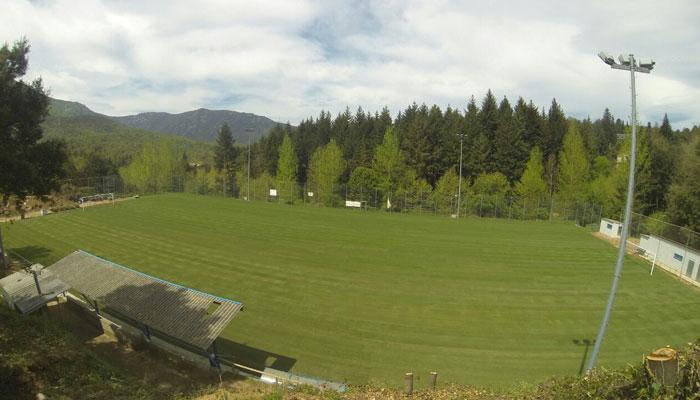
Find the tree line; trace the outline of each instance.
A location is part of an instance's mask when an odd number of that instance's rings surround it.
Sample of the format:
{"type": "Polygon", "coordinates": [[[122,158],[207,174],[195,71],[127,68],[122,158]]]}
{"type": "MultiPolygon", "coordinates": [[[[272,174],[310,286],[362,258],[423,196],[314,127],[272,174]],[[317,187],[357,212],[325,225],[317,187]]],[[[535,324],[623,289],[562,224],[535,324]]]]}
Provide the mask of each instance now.
{"type": "MultiPolygon", "coordinates": [[[[58,181],[68,174],[89,176],[92,170],[106,174],[118,171],[122,178],[144,192],[171,190],[175,184],[195,192],[219,191],[226,195],[240,195],[248,177],[271,188],[289,189],[291,202],[303,185],[316,191],[315,201],[328,204],[339,198],[355,198],[371,191],[381,192],[382,201],[409,195],[431,196],[446,207],[460,185],[466,195],[515,197],[519,201],[544,198],[567,201],[592,201],[607,205],[608,216],[618,216],[622,206],[627,176],[630,127],[605,109],[601,117],[595,120],[566,118],[563,109],[554,99],[547,108],[540,108],[520,97],[514,105],[504,96],[499,102],[490,90],[478,101],[472,96],[463,109],[412,104],[392,118],[387,108],[371,113],[359,108],[353,114],[348,108],[334,117],[326,111],[304,120],[296,127],[280,124],[248,149],[235,143],[228,126],[222,126],[210,160],[190,160],[187,150],[172,141],[148,142],[138,153],[107,162],[98,153],[68,155],[65,142],[44,139],[41,124],[47,115],[48,99],[40,80],[28,83],[21,80],[26,71],[29,46],[26,40],[20,40],[11,47],[6,44],[0,50],[0,94],[4,111],[0,112],[0,191],[5,209],[11,197],[20,202],[28,195],[43,195],[59,188],[58,181]],[[459,163],[461,148],[463,162],[460,176],[459,163]],[[347,188],[341,194],[339,184],[347,188]]],[[[635,210],[700,231],[700,128],[673,130],[666,115],[660,125],[640,127],[635,210]]]]}
{"type": "MultiPolygon", "coordinates": [[[[629,126],[605,109],[599,119],[568,119],[555,99],[548,108],[540,108],[520,97],[513,108],[506,96],[498,102],[490,89],[479,102],[473,96],[462,109],[412,104],[392,118],[387,108],[371,114],[360,108],[353,114],[347,109],[335,116],[323,111],[315,118],[304,119],[297,127],[280,124],[248,149],[235,143],[228,126],[222,126],[216,144],[212,164],[193,168],[186,162],[174,163],[179,155],[172,152],[169,171],[179,168],[187,177],[188,190],[199,192],[218,192],[233,196],[244,196],[248,178],[248,150],[250,154],[250,175],[254,186],[274,188],[288,202],[303,197],[302,188],[315,192],[313,200],[323,204],[336,204],[340,199],[360,200],[372,192],[381,193],[381,201],[389,206],[392,198],[427,198],[446,211],[455,206],[454,198],[460,184],[466,201],[469,196],[495,200],[508,197],[520,202],[588,202],[605,205],[605,215],[619,218],[623,206],[628,172],[629,126]],[[460,146],[462,150],[462,173],[459,177],[460,146]]],[[[648,123],[637,130],[639,138],[635,206],[637,212],[694,229],[700,229],[699,182],[695,173],[700,160],[699,128],[673,131],[666,115],[660,125],[648,123]]],[[[132,165],[149,153],[144,151],[133,160],[132,165]]],[[[128,166],[121,175],[127,176],[128,166]]]]}
{"type": "MultiPolygon", "coordinates": [[[[549,107],[541,109],[520,97],[513,107],[505,96],[498,102],[490,89],[479,102],[473,96],[462,109],[412,104],[392,118],[387,108],[371,114],[360,108],[353,114],[347,109],[334,117],[323,110],[318,117],[305,119],[296,127],[280,124],[251,147],[251,176],[273,187],[286,188],[293,184],[319,188],[321,195],[317,200],[328,203],[333,196],[346,196],[335,189],[342,185],[347,186],[347,197],[357,197],[362,191],[381,190],[386,199],[406,192],[431,194],[446,199],[456,192],[461,179],[466,194],[514,196],[521,200],[546,198],[564,201],[590,201],[606,205],[608,216],[618,217],[622,210],[628,173],[629,137],[630,127],[605,109],[599,119],[567,119],[561,106],[553,99],[549,107]],[[459,176],[460,143],[462,150],[462,176],[459,176]]],[[[650,123],[637,129],[639,138],[635,208],[638,212],[695,229],[700,228],[700,206],[694,200],[700,192],[699,181],[693,173],[698,165],[698,127],[681,131],[673,130],[666,115],[660,125],[650,123]]],[[[239,183],[247,179],[247,151],[240,147],[232,174],[239,183]]]]}

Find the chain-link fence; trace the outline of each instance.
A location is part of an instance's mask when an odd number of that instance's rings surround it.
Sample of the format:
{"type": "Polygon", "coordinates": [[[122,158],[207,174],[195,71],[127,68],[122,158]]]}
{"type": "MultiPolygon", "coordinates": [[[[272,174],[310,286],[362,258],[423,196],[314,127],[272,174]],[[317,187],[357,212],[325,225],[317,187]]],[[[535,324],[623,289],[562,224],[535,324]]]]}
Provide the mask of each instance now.
{"type": "Polygon", "coordinates": [[[155,183],[128,184],[119,176],[96,177],[66,180],[61,182],[61,194],[77,202],[80,197],[104,193],[114,193],[117,198],[140,194],[175,192],[228,197],[286,204],[309,204],[319,206],[380,210],[395,213],[410,213],[444,215],[464,217],[471,216],[498,218],[542,220],[574,220],[580,225],[596,224],[602,216],[608,216],[610,212],[604,205],[588,201],[565,200],[549,196],[538,198],[521,198],[509,195],[474,193],[468,189],[463,190],[459,199],[457,192],[445,194],[422,188],[394,190],[390,191],[376,187],[352,187],[346,184],[338,184],[328,188],[310,183],[279,182],[268,175],[249,180],[227,177],[219,174],[200,173],[170,176],[155,183]]]}
{"type": "Polygon", "coordinates": [[[630,221],[630,238],[634,240],[639,238],[643,235],[653,235],[675,242],[688,248],[700,251],[700,233],[696,232],[685,227],[680,226],[652,217],[636,213],[632,213],[632,217],[630,221]]]}
{"type": "MultiPolygon", "coordinates": [[[[556,196],[547,196],[540,198],[524,198],[508,195],[474,193],[468,188],[462,191],[458,201],[458,193],[443,194],[428,189],[415,188],[389,191],[374,187],[352,187],[346,184],[338,184],[328,188],[313,184],[301,184],[294,182],[279,182],[269,175],[248,180],[241,176],[237,177],[209,173],[166,176],[159,184],[128,184],[118,175],[65,180],[61,182],[61,195],[76,201],[81,197],[104,193],[114,193],[116,197],[167,192],[175,192],[228,197],[286,204],[309,204],[317,206],[359,208],[365,210],[382,210],[387,212],[450,215],[462,217],[471,216],[499,218],[542,220],[572,220],[583,226],[598,223],[602,217],[622,218],[610,206],[589,201],[563,200],[556,196]]],[[[700,251],[700,234],[684,227],[633,212],[630,224],[630,237],[637,238],[644,234],[653,234],[700,251]]]]}

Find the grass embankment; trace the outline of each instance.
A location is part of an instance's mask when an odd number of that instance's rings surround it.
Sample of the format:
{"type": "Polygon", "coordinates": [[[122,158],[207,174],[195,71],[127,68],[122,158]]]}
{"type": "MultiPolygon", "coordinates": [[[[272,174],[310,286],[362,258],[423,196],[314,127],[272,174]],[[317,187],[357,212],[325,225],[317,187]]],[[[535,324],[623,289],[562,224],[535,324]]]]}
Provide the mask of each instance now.
{"type": "MultiPolygon", "coordinates": [[[[461,385],[439,385],[437,390],[419,389],[410,398],[399,390],[374,386],[351,386],[348,392],[341,394],[330,391],[322,392],[308,387],[286,388],[249,380],[227,380],[220,389],[202,383],[196,390],[196,382],[189,383],[190,390],[182,392],[157,380],[145,380],[132,369],[120,369],[112,365],[105,354],[97,353],[66,333],[57,321],[46,315],[22,317],[0,306],[0,399],[33,400],[41,392],[49,399],[118,399],[271,400],[293,399],[297,400],[442,399],[486,400],[597,399],[679,399],[690,400],[700,398],[700,348],[697,344],[680,353],[680,378],[674,387],[664,387],[656,383],[641,362],[622,370],[598,370],[589,376],[581,378],[563,378],[551,379],[540,385],[498,394],[490,391],[461,385]]],[[[165,361],[163,368],[172,367],[165,361]]]]}
{"type": "Polygon", "coordinates": [[[35,400],[37,393],[42,393],[49,399],[65,399],[152,398],[158,393],[152,388],[102,360],[86,348],[54,322],[44,316],[21,317],[1,305],[0,310],[0,398],[18,400],[35,400]]]}
{"type": "MultiPolygon", "coordinates": [[[[236,355],[239,361],[259,367],[265,365],[331,380],[401,386],[404,371],[424,375],[438,370],[441,380],[498,389],[512,388],[522,382],[537,383],[551,376],[577,375],[588,348],[582,343],[594,339],[608,293],[616,249],[571,224],[470,218],[458,220],[422,215],[406,215],[261,203],[169,193],[119,204],[67,212],[4,226],[4,234],[11,250],[47,265],[79,248],[150,274],[245,303],[247,309],[226,329],[221,346],[223,352],[236,355]]],[[[649,277],[647,264],[628,257],[613,318],[599,363],[615,368],[639,361],[641,355],[663,345],[681,346],[698,338],[700,292],[661,272],[649,277]]]]}

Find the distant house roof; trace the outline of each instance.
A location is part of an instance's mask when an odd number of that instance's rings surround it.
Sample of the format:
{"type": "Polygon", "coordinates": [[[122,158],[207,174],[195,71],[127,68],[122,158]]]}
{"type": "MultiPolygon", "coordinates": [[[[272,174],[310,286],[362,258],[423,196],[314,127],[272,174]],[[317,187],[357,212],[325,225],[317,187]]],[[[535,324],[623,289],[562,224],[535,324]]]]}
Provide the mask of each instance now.
{"type": "Polygon", "coordinates": [[[103,303],[104,307],[147,326],[151,329],[206,350],[243,307],[242,303],[205,293],[154,277],[117,264],[83,251],[78,250],[47,268],[84,295],[103,303]]]}
{"type": "Polygon", "coordinates": [[[6,302],[23,314],[31,313],[55,298],[60,294],[67,291],[70,287],[49,271],[39,264],[33,264],[28,271],[19,271],[0,279],[0,286],[8,298],[6,302]],[[41,290],[40,294],[37,288],[32,271],[36,272],[41,290]]]}

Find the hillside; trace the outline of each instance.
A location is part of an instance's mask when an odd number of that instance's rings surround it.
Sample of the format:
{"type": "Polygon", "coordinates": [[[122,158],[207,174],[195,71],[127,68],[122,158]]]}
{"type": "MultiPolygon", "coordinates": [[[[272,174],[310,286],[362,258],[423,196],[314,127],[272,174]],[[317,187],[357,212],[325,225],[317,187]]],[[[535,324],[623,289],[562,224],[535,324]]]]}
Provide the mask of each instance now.
{"type": "Polygon", "coordinates": [[[91,110],[86,106],[80,103],[51,98],[49,106],[49,115],[53,117],[67,117],[90,116],[96,116],[101,115],[91,110]]]}
{"type": "Polygon", "coordinates": [[[123,165],[147,143],[158,142],[165,140],[174,141],[177,147],[187,152],[190,161],[205,162],[210,162],[213,150],[212,144],[168,134],[149,131],[130,127],[116,122],[101,114],[95,113],[78,103],[70,103],[66,102],[58,103],[52,102],[51,112],[59,112],[49,115],[43,124],[44,133],[46,138],[59,138],[64,140],[68,145],[69,152],[73,154],[88,154],[94,151],[102,152],[117,165],[123,165]]]}
{"type": "Polygon", "coordinates": [[[152,112],[120,117],[110,117],[115,121],[136,128],[159,132],[175,134],[198,140],[209,141],[214,141],[221,126],[226,123],[230,126],[234,137],[238,143],[248,143],[248,129],[251,135],[251,141],[255,141],[277,124],[269,118],[248,113],[224,110],[210,110],[201,108],[197,110],[174,114],[159,112],[152,112]]]}
{"type": "MultiPolygon", "coordinates": [[[[144,349],[135,351],[110,342],[81,339],[66,331],[66,313],[22,317],[0,306],[0,390],[0,399],[35,399],[38,392],[50,399],[103,399],[107,398],[130,399],[149,399],[172,398],[205,400],[232,399],[259,399],[336,400],[395,399],[406,398],[401,389],[381,387],[351,387],[347,393],[324,392],[308,387],[287,388],[264,384],[254,380],[240,380],[232,376],[226,376],[219,388],[215,388],[204,370],[185,378],[182,374],[193,369],[177,365],[144,349]]],[[[647,369],[639,362],[623,370],[599,370],[583,379],[574,377],[551,379],[535,387],[527,387],[508,393],[497,393],[473,387],[447,384],[438,381],[438,390],[426,389],[427,382],[416,381],[414,399],[514,400],[549,399],[613,399],[634,398],[657,399],[697,399],[700,382],[698,358],[700,349],[696,343],[680,354],[680,380],[676,386],[666,388],[654,382],[647,369]]]]}
{"type": "Polygon", "coordinates": [[[233,111],[200,109],[176,114],[161,112],[149,112],[126,116],[115,117],[102,114],[93,111],[83,104],[76,102],[50,98],[49,117],[44,125],[53,132],[57,130],[63,133],[70,132],[74,127],[83,132],[92,128],[96,128],[95,133],[107,133],[124,132],[152,134],[154,132],[183,137],[194,140],[213,142],[221,126],[226,123],[230,126],[234,137],[239,144],[243,145],[247,144],[249,139],[254,142],[273,128],[276,123],[269,118],[253,114],[233,111]]]}
{"type": "Polygon", "coordinates": [[[57,322],[47,315],[23,317],[5,308],[4,304],[0,308],[0,393],[0,399],[35,399],[37,393],[42,393],[51,399],[89,398],[156,398],[160,393],[127,372],[98,357],[96,353],[81,345],[77,339],[66,332],[57,322]]]}

